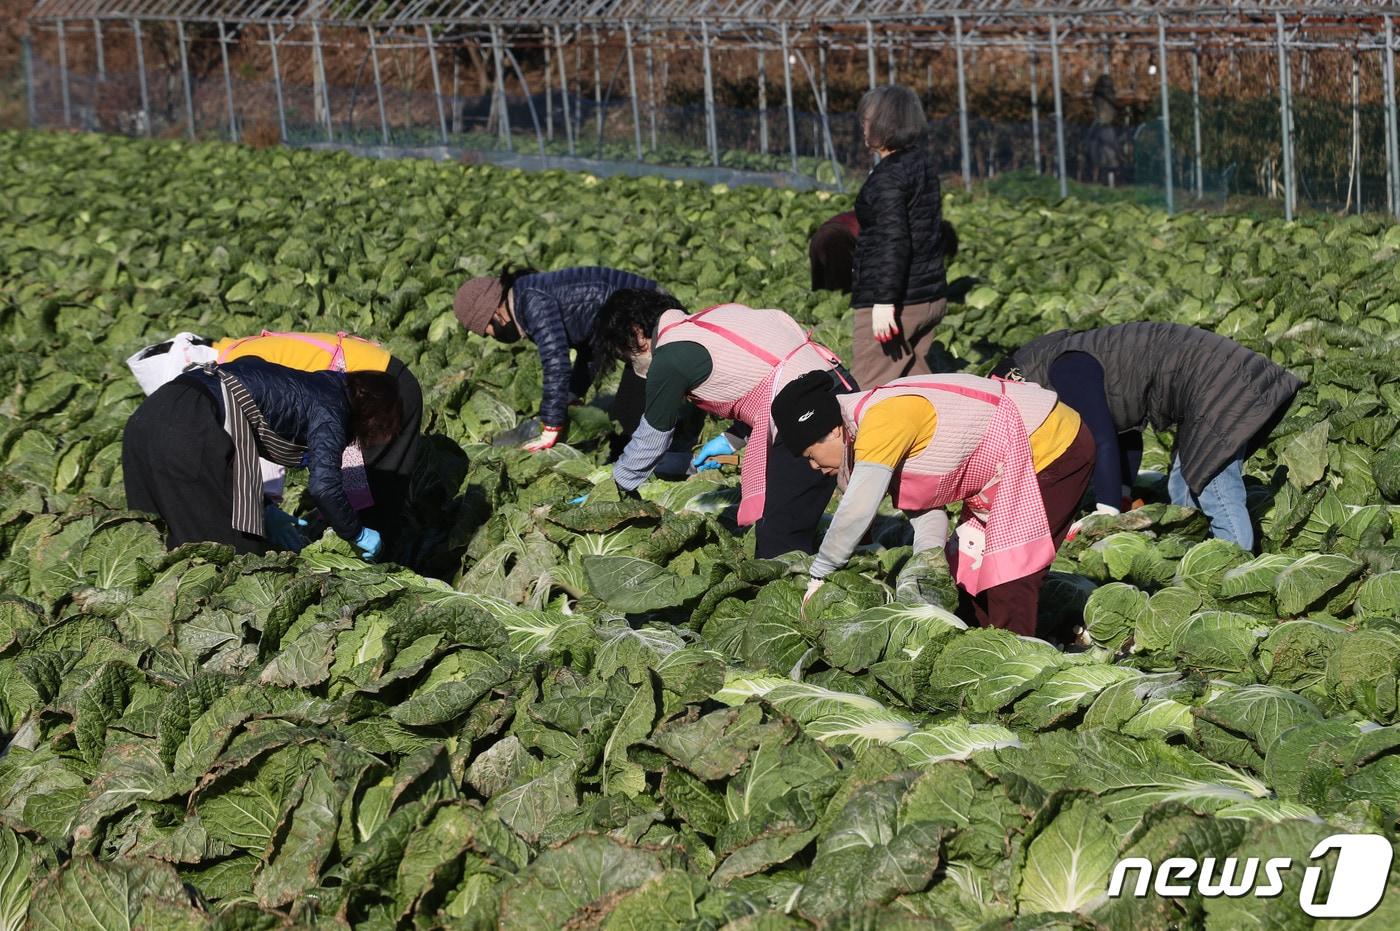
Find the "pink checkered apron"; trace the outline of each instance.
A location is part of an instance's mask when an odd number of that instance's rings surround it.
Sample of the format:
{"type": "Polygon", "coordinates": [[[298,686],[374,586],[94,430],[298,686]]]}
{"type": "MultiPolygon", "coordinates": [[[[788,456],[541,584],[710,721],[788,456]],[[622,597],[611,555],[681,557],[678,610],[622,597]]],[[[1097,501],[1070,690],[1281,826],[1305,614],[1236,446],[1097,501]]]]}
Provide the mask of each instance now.
{"type": "Polygon", "coordinates": [[[856,426],[870,399],[878,393],[882,399],[901,394],[923,395],[938,408],[937,393],[948,393],[995,407],[981,440],[957,468],[942,474],[920,473],[910,469],[908,460],[897,473],[891,495],[896,506],[906,511],[921,511],[962,500],[965,504],[956,534],[948,542],[948,559],[957,583],[971,595],[1040,570],[1052,563],[1055,553],[1022,413],[1001,382],[999,395],[953,384],[911,378],[867,392],[855,405],[852,418],[856,426]]]}
{"type": "MultiPolygon", "coordinates": [[[[373,506],[374,500],[369,486],[363,452],[357,442],[352,442],[342,452],[342,484],[350,504],[358,511],[366,510],[373,506]]],[[[329,354],[329,361],[325,370],[343,372],[347,371],[343,343],[349,334],[338,331],[336,343],[331,344],[304,333],[263,331],[257,336],[249,337],[233,342],[220,353],[219,361],[223,362],[234,349],[252,340],[269,337],[286,338],[316,346],[329,354]]]]}
{"type": "MultiPolygon", "coordinates": [[[[790,325],[797,344],[781,355],[771,352],[749,339],[707,317],[714,311],[735,309],[752,312],[742,305],[726,304],[708,308],[663,326],[658,332],[656,340],[658,345],[666,335],[683,326],[692,326],[718,337],[740,351],[759,360],[767,366],[767,373],[746,389],[736,387],[731,396],[706,399],[692,395],[692,401],[705,412],[722,419],[738,420],[751,426],[753,431],[741,462],[741,500],[737,520],[739,526],[748,526],[762,517],[766,498],[766,458],[771,437],[771,407],[776,387],[815,369],[811,361],[804,361],[800,371],[787,371],[788,363],[805,350],[815,350],[818,361],[828,369],[840,366],[840,358],[811,339],[811,334],[784,314],[780,317],[790,325]]],[[[717,371],[722,365],[712,352],[712,360],[717,371]]]]}

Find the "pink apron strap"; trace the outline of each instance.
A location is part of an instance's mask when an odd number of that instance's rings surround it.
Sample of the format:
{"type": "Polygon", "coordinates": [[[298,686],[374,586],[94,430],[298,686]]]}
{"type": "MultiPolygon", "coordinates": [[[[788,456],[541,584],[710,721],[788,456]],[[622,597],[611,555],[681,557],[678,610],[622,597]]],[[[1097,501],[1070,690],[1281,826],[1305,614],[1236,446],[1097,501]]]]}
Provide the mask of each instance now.
{"type": "MultiPolygon", "coordinates": [[[[1000,403],[1001,396],[965,387],[931,382],[907,382],[897,386],[878,386],[866,392],[857,405],[854,411],[853,418],[858,420],[865,406],[878,391],[891,387],[904,388],[916,388],[945,391],[983,402],[995,405],[1000,403]]],[[[1005,392],[1004,386],[1002,392],[1003,396],[1005,392]]]]}

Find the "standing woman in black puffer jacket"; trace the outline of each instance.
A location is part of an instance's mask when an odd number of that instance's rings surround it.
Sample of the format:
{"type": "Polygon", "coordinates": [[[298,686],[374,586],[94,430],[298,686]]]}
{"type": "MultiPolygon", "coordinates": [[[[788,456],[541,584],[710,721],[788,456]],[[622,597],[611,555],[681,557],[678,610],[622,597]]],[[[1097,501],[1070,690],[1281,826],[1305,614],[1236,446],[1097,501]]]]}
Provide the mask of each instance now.
{"type": "Polygon", "coordinates": [[[862,99],[857,112],[866,145],[881,157],[858,194],[855,205],[860,231],[855,250],[851,305],[855,312],[851,372],[862,388],[871,388],[900,377],[931,373],[926,361],[935,327],[946,311],[945,249],[940,241],[941,188],[927,153],[927,121],[919,98],[909,87],[891,85],[870,90],[862,99]]]}

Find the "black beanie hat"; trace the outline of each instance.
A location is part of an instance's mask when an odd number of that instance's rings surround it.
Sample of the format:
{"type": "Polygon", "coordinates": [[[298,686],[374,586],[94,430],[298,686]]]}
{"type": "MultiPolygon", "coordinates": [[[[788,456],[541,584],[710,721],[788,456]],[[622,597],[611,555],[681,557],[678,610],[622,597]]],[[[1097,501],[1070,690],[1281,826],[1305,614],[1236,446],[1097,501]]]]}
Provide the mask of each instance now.
{"type": "Polygon", "coordinates": [[[772,416],[780,441],[799,457],[811,445],[825,438],[831,431],[842,423],[840,408],[832,389],[831,375],[827,372],[817,371],[808,373],[787,385],[775,398],[772,405],[772,416]]]}

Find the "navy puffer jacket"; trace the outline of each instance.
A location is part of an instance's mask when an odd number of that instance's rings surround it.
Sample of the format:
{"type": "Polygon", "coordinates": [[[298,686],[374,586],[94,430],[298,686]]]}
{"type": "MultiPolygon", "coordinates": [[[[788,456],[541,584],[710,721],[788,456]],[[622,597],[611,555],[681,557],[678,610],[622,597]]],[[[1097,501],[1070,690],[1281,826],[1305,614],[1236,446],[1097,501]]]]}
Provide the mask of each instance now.
{"type": "Polygon", "coordinates": [[[623,289],[656,289],[656,282],[624,271],[603,267],[578,267],[523,276],[515,281],[513,288],[515,318],[522,332],[537,345],[543,368],[543,391],[539,415],[543,424],[560,428],[566,424],[570,392],[581,397],[592,383],[595,373],[590,346],[591,335],[597,313],[614,292],[623,289]],[[570,350],[576,350],[576,361],[570,362],[570,350]]]}
{"type": "MultiPolygon", "coordinates": [[[[351,414],[344,373],[331,371],[305,372],[277,365],[255,357],[244,357],[219,366],[240,380],[252,396],[269,427],[286,440],[307,447],[305,464],[308,469],[308,492],[321,512],[339,536],[353,543],[364,527],[344,490],[342,476],[342,453],[351,440],[351,414]]],[[[221,384],[217,376],[194,370],[180,377],[195,379],[213,395],[223,417],[221,384]]]]}

